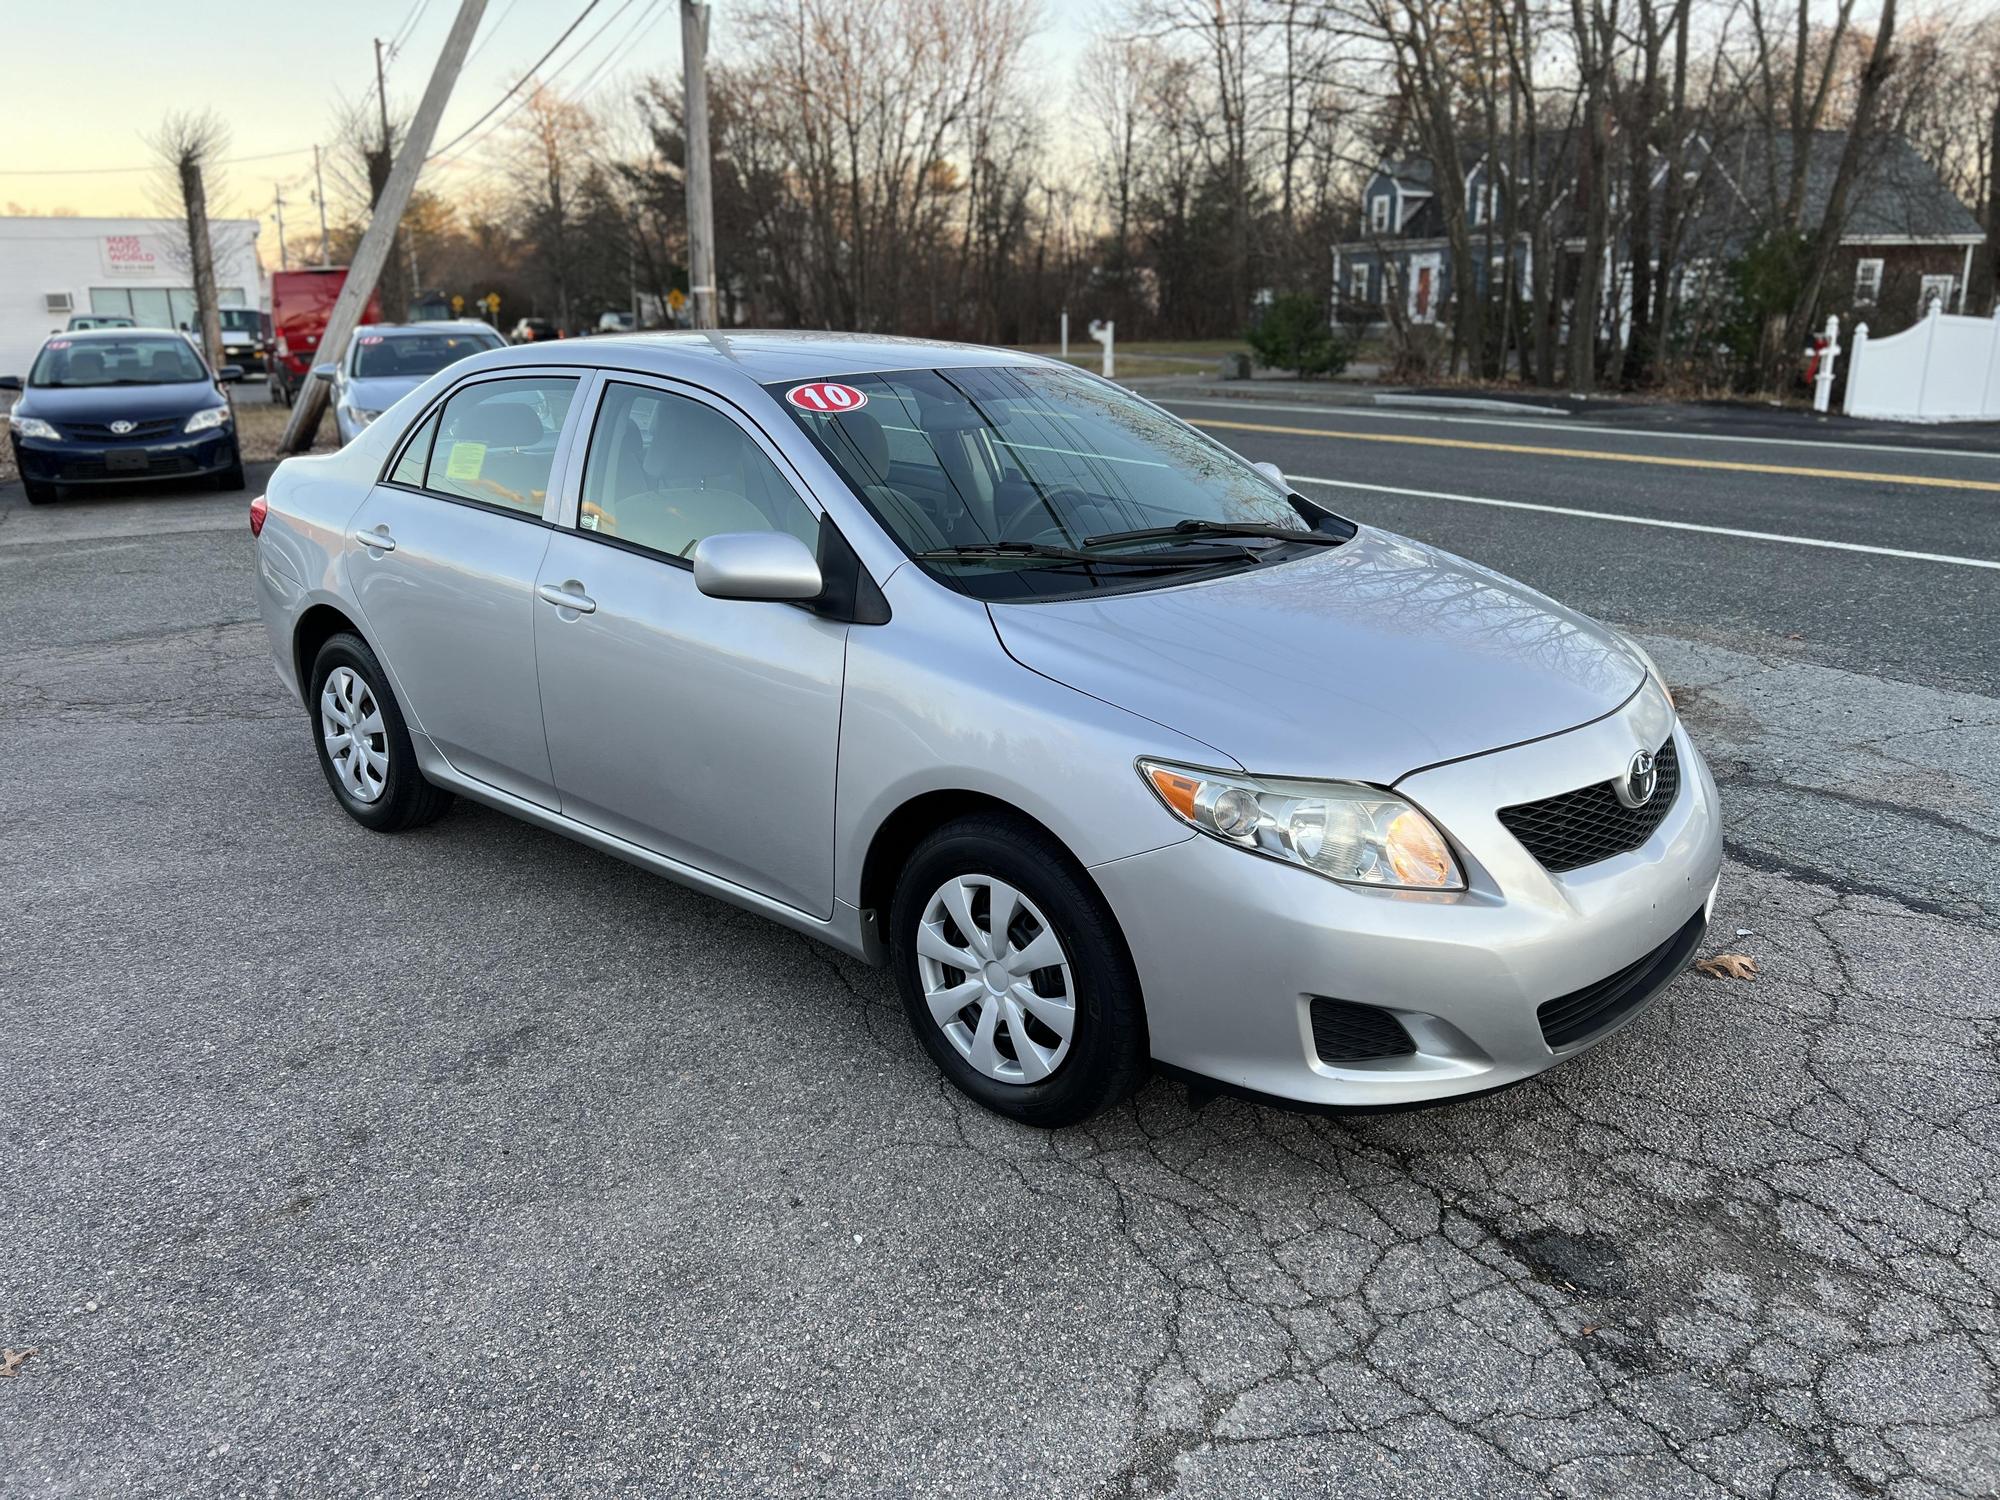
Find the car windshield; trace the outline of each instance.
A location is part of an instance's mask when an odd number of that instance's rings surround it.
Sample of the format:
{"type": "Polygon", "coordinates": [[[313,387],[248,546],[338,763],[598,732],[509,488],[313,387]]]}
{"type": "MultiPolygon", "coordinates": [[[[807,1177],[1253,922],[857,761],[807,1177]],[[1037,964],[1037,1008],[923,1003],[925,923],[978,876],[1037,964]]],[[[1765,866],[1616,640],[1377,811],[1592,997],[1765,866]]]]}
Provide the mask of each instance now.
{"type": "Polygon", "coordinates": [[[463,358],[484,350],[503,347],[502,341],[490,334],[459,332],[387,335],[365,335],[357,341],[352,373],[358,379],[428,376],[463,358]]]}
{"type": "Polygon", "coordinates": [[[155,385],[207,381],[207,370],[185,338],[166,334],[110,338],[96,337],[85,340],[51,339],[43,347],[30,372],[28,384],[41,387],[84,387],[114,385],[155,385]]]}
{"type": "Polygon", "coordinates": [[[260,315],[254,309],[220,309],[218,314],[221,327],[225,330],[255,334],[260,330],[260,315]]]}
{"type": "Polygon", "coordinates": [[[1233,453],[1117,387],[1058,367],[1026,366],[905,371],[767,386],[894,537],[946,582],[983,598],[1046,596],[1187,577],[1186,562],[1245,567],[1272,549],[1291,555],[1282,539],[1240,542],[1227,535],[1114,539],[1112,534],[1187,524],[1190,531],[1237,526],[1305,531],[1333,518],[1288,494],[1233,453]],[[1155,573],[1132,561],[1139,553],[1160,565],[1155,573]]]}

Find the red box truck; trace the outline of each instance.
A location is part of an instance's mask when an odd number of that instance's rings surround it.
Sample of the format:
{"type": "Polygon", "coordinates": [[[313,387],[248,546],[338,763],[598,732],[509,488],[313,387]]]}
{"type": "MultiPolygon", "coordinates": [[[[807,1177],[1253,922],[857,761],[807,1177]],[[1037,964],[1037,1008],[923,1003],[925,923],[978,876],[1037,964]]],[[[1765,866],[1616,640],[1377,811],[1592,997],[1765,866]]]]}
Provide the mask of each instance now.
{"type": "MultiPolygon", "coordinates": [[[[272,316],[274,343],[267,365],[267,381],[273,399],[289,406],[317,360],[319,345],[349,268],[338,266],[281,271],[272,274],[272,316]]],[[[361,322],[382,322],[379,301],[372,291],[361,322]]]]}

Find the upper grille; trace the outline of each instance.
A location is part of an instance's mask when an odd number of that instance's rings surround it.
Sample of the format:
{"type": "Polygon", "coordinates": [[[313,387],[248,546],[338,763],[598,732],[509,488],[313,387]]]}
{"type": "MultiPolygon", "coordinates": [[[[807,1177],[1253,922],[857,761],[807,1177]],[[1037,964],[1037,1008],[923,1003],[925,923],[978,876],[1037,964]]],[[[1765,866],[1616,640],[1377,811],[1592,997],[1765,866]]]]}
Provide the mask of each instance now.
{"type": "Polygon", "coordinates": [[[1657,785],[1653,796],[1643,807],[1627,808],[1618,798],[1610,780],[1537,801],[1506,807],[1497,812],[1499,820],[1551,873],[1567,872],[1640,847],[1659,825],[1676,800],[1680,778],[1674,741],[1670,738],[1656,754],[1657,785]]]}
{"type": "Polygon", "coordinates": [[[1687,924],[1663,944],[1607,978],[1540,1005],[1536,1015],[1548,1047],[1557,1050],[1605,1028],[1657,995],[1681,970],[1699,946],[1706,929],[1706,911],[1697,911],[1687,924]]]}
{"type": "Polygon", "coordinates": [[[1416,1049],[1411,1037],[1395,1016],[1372,1006],[1318,996],[1311,998],[1310,1013],[1315,1049],[1322,1062],[1335,1063],[1379,1059],[1413,1054],[1416,1049]]]}
{"type": "Polygon", "coordinates": [[[188,419],[184,416],[141,420],[136,422],[129,433],[113,434],[108,423],[64,421],[58,424],[68,436],[80,440],[107,441],[140,441],[165,435],[175,431],[188,419]]]}

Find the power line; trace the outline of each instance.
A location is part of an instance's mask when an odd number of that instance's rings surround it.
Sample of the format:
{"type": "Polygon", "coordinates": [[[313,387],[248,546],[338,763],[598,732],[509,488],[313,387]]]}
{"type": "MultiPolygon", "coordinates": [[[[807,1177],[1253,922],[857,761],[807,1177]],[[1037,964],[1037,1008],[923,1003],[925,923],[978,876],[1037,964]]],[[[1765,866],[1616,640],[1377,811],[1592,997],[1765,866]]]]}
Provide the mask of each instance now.
{"type": "Polygon", "coordinates": [[[399,27],[388,45],[388,51],[392,59],[413,34],[428,6],[429,0],[418,0],[402,27],[399,27]]]}
{"type": "MultiPolygon", "coordinates": [[[[151,162],[135,166],[65,169],[16,169],[0,168],[0,176],[51,176],[106,175],[158,170],[159,163],[151,162]]],[[[296,148],[220,160],[212,164],[219,166],[245,164],[281,158],[311,151],[314,147],[310,144],[296,148]]]]}
{"type": "Polygon", "coordinates": [[[468,65],[491,41],[505,23],[518,0],[509,0],[493,24],[485,29],[485,35],[476,42],[466,60],[468,65]]]}
{"type": "MultiPolygon", "coordinates": [[[[573,52],[539,81],[546,86],[582,58],[588,51],[638,0],[627,0],[573,52]]],[[[470,151],[490,139],[530,102],[534,96],[530,94],[524,96],[510,109],[483,131],[468,150],[452,160],[462,160],[470,151]]],[[[615,42],[606,60],[619,56],[619,49],[627,45],[643,26],[635,26],[615,42]]],[[[601,64],[591,75],[593,79],[603,69],[601,64]]],[[[580,99],[583,92],[580,88],[572,96],[580,99]]],[[[642,14],[640,21],[644,24],[649,19],[642,14]]],[[[653,20],[662,12],[654,12],[653,20]]]]}
{"type": "Polygon", "coordinates": [[[587,101],[594,85],[612,63],[624,60],[628,52],[669,12],[665,0],[655,0],[654,8],[639,17],[637,24],[616,41],[600,63],[573,92],[573,97],[587,101]]]}
{"type": "Polygon", "coordinates": [[[585,7],[544,54],[477,120],[444,146],[432,151],[426,158],[427,162],[447,153],[487,121],[534,76],[536,72],[598,6],[602,0],[589,0],[585,7]]]}

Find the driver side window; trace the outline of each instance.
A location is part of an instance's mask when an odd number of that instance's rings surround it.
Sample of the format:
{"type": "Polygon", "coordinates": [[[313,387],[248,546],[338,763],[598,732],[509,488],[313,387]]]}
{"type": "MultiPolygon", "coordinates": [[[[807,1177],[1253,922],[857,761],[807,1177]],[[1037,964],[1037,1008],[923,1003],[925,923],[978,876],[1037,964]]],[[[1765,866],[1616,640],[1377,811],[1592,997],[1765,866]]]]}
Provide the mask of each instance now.
{"type": "Polygon", "coordinates": [[[670,557],[686,558],[701,539],[718,534],[774,530],[790,532],[811,548],[817,546],[818,520],[783,474],[744,430],[721,412],[702,403],[651,388],[615,383],[608,385],[592,435],[583,476],[579,528],[670,557]]]}

